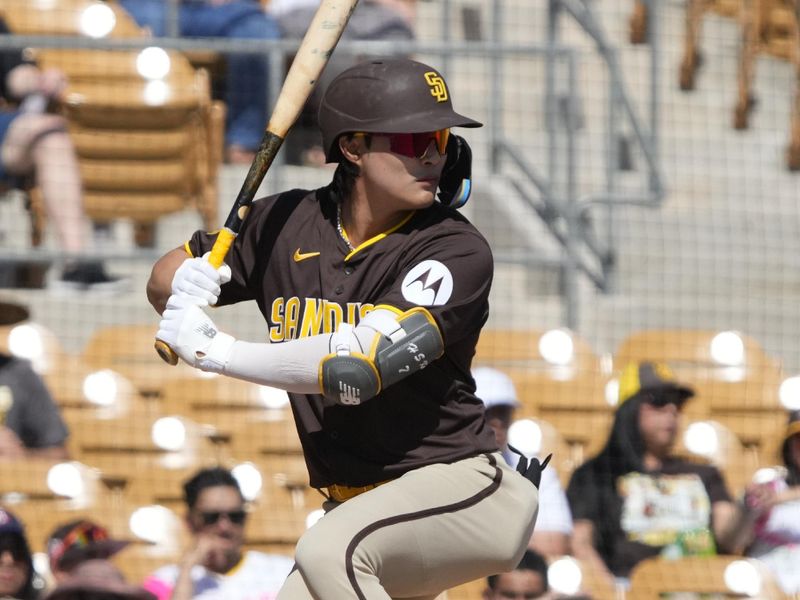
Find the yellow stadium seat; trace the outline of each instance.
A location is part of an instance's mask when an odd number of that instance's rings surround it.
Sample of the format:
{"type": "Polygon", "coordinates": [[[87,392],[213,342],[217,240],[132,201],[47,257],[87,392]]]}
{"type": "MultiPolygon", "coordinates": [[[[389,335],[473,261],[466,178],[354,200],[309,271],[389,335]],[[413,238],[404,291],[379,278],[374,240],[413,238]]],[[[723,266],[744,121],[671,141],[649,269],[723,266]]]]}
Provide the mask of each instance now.
{"type": "Polygon", "coordinates": [[[43,502],[54,507],[60,506],[80,508],[92,505],[103,491],[99,472],[84,464],[74,461],[57,461],[50,459],[29,459],[8,459],[0,460],[0,495],[5,503],[36,503],[41,507],[43,502]]]}
{"type": "Polygon", "coordinates": [[[41,375],[45,375],[58,372],[66,359],[68,355],[57,335],[47,327],[33,320],[29,320],[10,326],[0,326],[0,352],[29,360],[34,370],[41,375]]]}
{"type": "Polygon", "coordinates": [[[201,377],[202,373],[181,362],[175,366],[169,366],[160,359],[153,346],[158,323],[154,317],[154,322],[134,325],[116,325],[102,326],[93,332],[81,353],[81,357],[89,367],[96,369],[108,368],[120,373],[132,382],[143,396],[158,397],[167,383],[173,379],[184,379],[194,377],[201,377]]]}
{"type": "Polygon", "coordinates": [[[516,448],[527,455],[535,454],[543,459],[552,453],[552,464],[557,470],[560,479],[563,486],[567,485],[574,469],[580,464],[570,446],[560,432],[553,424],[541,419],[533,418],[526,418],[513,422],[509,432],[509,442],[516,448]]]}
{"type": "Polygon", "coordinates": [[[686,413],[697,418],[707,416],[722,423],[735,432],[745,445],[758,447],[764,443],[764,438],[782,417],[783,410],[779,403],[778,391],[782,377],[781,364],[767,354],[759,343],[751,337],[740,333],[726,332],[719,338],[720,332],[711,330],[676,329],[672,330],[647,330],[634,333],[623,341],[614,357],[615,366],[621,369],[628,361],[649,360],[665,362],[672,368],[678,378],[695,388],[696,397],[688,402],[685,409],[686,413]]]}
{"type": "Polygon", "coordinates": [[[502,369],[507,368],[524,367],[564,374],[566,377],[571,371],[588,372],[601,370],[601,359],[586,341],[575,333],[565,329],[541,330],[512,330],[484,328],[481,333],[476,350],[475,365],[482,364],[502,369]]]}
{"type": "Polygon", "coordinates": [[[216,463],[219,458],[217,450],[208,438],[209,432],[190,420],[182,417],[160,417],[150,414],[128,413],[120,418],[110,419],[83,418],[73,420],[70,424],[69,448],[72,454],[83,462],[100,470],[103,476],[124,481],[153,469],[186,469],[216,463]]]}
{"type": "Polygon", "coordinates": [[[205,378],[192,377],[172,380],[166,383],[162,391],[161,399],[163,410],[170,413],[184,414],[198,421],[209,422],[214,425],[225,423],[229,426],[234,422],[247,419],[268,420],[284,419],[289,418],[288,397],[285,391],[228,377],[215,377],[205,378]]]}
{"type": "MultiPolygon", "coordinates": [[[[84,209],[95,222],[107,222],[121,217],[134,220],[137,243],[152,245],[155,221],[163,215],[190,207],[196,209],[209,229],[218,225],[217,204],[217,172],[221,162],[225,112],[224,103],[212,100],[208,72],[194,68],[182,52],[149,50],[170,65],[155,76],[140,70],[142,52],[135,50],[60,49],[32,49],[32,56],[41,68],[58,68],[66,74],[68,83],[61,108],[75,137],[84,190],[84,209]]],[[[50,2],[9,1],[0,6],[0,14],[5,15],[11,31],[18,34],[108,37],[144,37],[148,35],[117,4],[86,0],[54,0],[50,2]],[[97,26],[106,23],[112,28],[100,33],[87,29],[87,23],[97,26]]],[[[38,194],[31,193],[34,242],[40,240],[45,217],[38,194]]]]}
{"type": "Polygon", "coordinates": [[[54,0],[46,2],[37,2],[29,0],[4,0],[0,5],[0,13],[11,31],[35,35],[60,36],[82,36],[101,31],[108,31],[104,37],[113,38],[123,38],[142,37],[145,33],[126,12],[114,2],[102,2],[98,0],[54,0]]]}
{"type": "Polygon", "coordinates": [[[768,600],[781,600],[787,597],[781,590],[767,569],[756,560],[732,556],[711,556],[707,557],[689,557],[672,560],[657,558],[647,559],[636,566],[631,575],[630,589],[625,596],[627,600],[658,600],[669,594],[690,593],[726,597],[744,597],[768,600]]]}
{"type": "Polygon", "coordinates": [[[302,455],[302,449],[293,419],[282,419],[280,420],[270,420],[243,422],[231,428],[231,452],[233,456],[243,460],[260,460],[266,456],[302,455]]]}
{"type": "Polygon", "coordinates": [[[728,489],[734,497],[738,497],[744,490],[758,466],[758,457],[746,449],[735,433],[717,421],[709,420],[690,421],[683,425],[676,444],[675,453],[680,456],[689,460],[710,464],[716,467],[723,473],[728,489]]]}

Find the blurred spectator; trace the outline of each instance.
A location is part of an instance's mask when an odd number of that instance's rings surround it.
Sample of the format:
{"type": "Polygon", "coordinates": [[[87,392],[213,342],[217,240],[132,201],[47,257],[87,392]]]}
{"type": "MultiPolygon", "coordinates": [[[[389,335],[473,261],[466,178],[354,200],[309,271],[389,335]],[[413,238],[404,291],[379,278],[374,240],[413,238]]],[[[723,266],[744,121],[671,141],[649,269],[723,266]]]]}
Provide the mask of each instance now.
{"type": "Polygon", "coordinates": [[[530,600],[543,597],[548,595],[547,565],[543,557],[535,552],[528,550],[523,556],[518,566],[512,571],[487,577],[487,587],[483,593],[484,600],[530,600]]]}
{"type": "Polygon", "coordinates": [[[626,365],[619,379],[619,401],[611,431],[605,446],[598,455],[582,465],[573,473],[567,492],[574,520],[573,550],[576,557],[624,581],[638,561],[657,555],[714,554],[717,546],[725,553],[733,548],[739,513],[726,488],[721,473],[713,466],[690,463],[671,454],[677,436],[682,406],[694,393],[693,389],[676,381],[668,366],[658,363],[643,362],[626,365]]]}
{"type": "MultiPolygon", "coordinates": [[[[58,459],[67,458],[65,443],[68,436],[68,430],[52,397],[41,377],[35,372],[28,361],[8,354],[7,349],[0,345],[0,457],[12,458],[41,457],[58,459]]],[[[27,319],[28,311],[20,305],[0,302],[0,328],[13,325],[27,319]]]]}
{"type": "Polygon", "coordinates": [[[77,567],[88,560],[109,558],[127,546],[129,542],[121,540],[115,540],[110,537],[107,529],[89,520],[81,519],[66,523],[56,528],[51,534],[46,542],[46,546],[51,572],[56,583],[60,584],[68,580],[77,567]]]}
{"type": "MultiPolygon", "coordinates": [[[[317,115],[322,95],[330,82],[342,71],[368,58],[366,54],[345,54],[343,50],[336,49],[320,77],[313,93],[285,142],[287,161],[292,164],[304,164],[308,166],[324,166],[325,160],[317,119],[317,115]]],[[[354,11],[342,35],[343,40],[359,41],[366,40],[412,40],[416,37],[414,31],[416,0],[361,0],[354,11]]],[[[319,0],[270,0],[268,11],[277,19],[284,37],[291,39],[302,39],[319,5],[319,0]]]]}
{"type": "MultiPolygon", "coordinates": [[[[53,283],[54,287],[77,290],[114,289],[125,286],[125,281],[107,274],[101,262],[74,258],[86,253],[89,225],[83,210],[83,193],[76,153],[67,131],[67,124],[62,116],[47,112],[47,105],[54,100],[58,100],[66,84],[65,74],[53,69],[41,71],[18,50],[1,50],[0,55],[0,190],[26,187],[26,179],[32,176],[41,193],[47,214],[57,233],[61,249],[70,255],[61,274],[53,283]]],[[[0,19],[0,35],[9,33],[6,24],[0,19]]]]}
{"type": "Polygon", "coordinates": [[[19,600],[34,600],[39,597],[36,583],[36,576],[33,566],[32,555],[24,531],[22,523],[11,513],[4,509],[0,508],[0,598],[19,600]]]}
{"type": "Polygon", "coordinates": [[[80,563],[73,570],[51,593],[46,596],[46,600],[155,600],[154,596],[141,587],[127,583],[119,569],[106,559],[91,559],[80,563]]]}
{"type": "Polygon", "coordinates": [[[267,600],[274,599],[293,566],[293,560],[287,557],[251,551],[242,553],[246,515],[244,500],[237,482],[229,470],[219,468],[209,468],[200,471],[184,484],[185,501],[188,509],[186,521],[193,538],[179,564],[162,567],[144,581],[144,587],[156,595],[159,600],[187,600],[191,598],[206,600],[228,600],[238,598],[257,598],[267,600]]]}
{"type": "MultiPolygon", "coordinates": [[[[572,519],[568,503],[553,463],[543,470],[539,491],[539,511],[529,548],[549,558],[570,554],[570,538],[572,531],[572,519]]],[[[498,370],[487,367],[477,367],[472,371],[476,382],[476,395],[484,402],[486,422],[494,430],[498,445],[509,464],[515,466],[519,459],[518,455],[508,449],[508,431],[513,419],[514,411],[519,405],[514,384],[508,376],[498,370]]]]}
{"type": "MultiPolygon", "coordinates": [[[[226,160],[235,163],[250,163],[260,143],[267,124],[268,104],[269,61],[266,54],[257,52],[253,54],[231,53],[226,56],[226,92],[225,99],[227,106],[226,145],[226,160]]],[[[178,31],[181,36],[194,37],[217,37],[235,39],[269,40],[280,38],[280,32],[277,24],[272,17],[265,13],[259,0],[179,0],[178,31]]],[[[120,4],[140,25],[149,28],[155,36],[165,36],[168,31],[167,21],[168,13],[166,0],[120,0],[120,4]]]]}
{"type": "Polygon", "coordinates": [[[760,559],[774,572],[779,582],[787,594],[800,594],[800,514],[800,411],[793,411],[789,416],[789,421],[781,448],[782,465],[771,470],[773,477],[769,480],[751,484],[746,491],[744,501],[746,513],[743,532],[747,555],[760,559]]]}

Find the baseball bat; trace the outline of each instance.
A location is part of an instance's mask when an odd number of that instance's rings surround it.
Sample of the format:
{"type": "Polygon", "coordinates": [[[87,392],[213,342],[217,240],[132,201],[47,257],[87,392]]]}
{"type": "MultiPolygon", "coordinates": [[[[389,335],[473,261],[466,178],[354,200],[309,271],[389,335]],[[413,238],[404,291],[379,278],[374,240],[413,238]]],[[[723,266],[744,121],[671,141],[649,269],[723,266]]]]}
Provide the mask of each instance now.
{"type": "MultiPolygon", "coordinates": [[[[280,92],[260,145],[230,212],[212,248],[209,258],[209,263],[217,269],[221,266],[247,215],[255,194],[281,146],[287,133],[297,119],[338,42],[358,0],[322,0],[299,47],[280,92]]],[[[155,348],[161,358],[170,365],[176,365],[179,357],[170,346],[161,340],[156,339],[155,348]]]]}

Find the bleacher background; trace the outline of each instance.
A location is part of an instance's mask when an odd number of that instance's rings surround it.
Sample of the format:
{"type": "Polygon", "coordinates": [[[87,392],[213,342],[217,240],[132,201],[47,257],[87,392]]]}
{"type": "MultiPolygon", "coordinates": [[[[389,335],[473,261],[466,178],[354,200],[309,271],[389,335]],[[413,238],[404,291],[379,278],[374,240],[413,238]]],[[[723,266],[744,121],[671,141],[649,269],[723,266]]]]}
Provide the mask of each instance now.
{"type": "MultiPolygon", "coordinates": [[[[648,3],[658,19],[649,36],[635,19],[644,6],[629,0],[549,3],[560,10],[548,27],[548,3],[525,0],[441,0],[418,2],[417,44],[404,49],[445,72],[457,109],[487,124],[468,134],[475,156],[474,197],[464,211],[493,244],[497,263],[490,318],[475,361],[505,369],[514,379],[524,405],[519,416],[538,420],[543,432],[540,452],[556,451],[556,466],[565,485],[573,468],[602,445],[611,419],[614,378],[627,359],[663,359],[700,391],[683,424],[699,421],[702,442],[717,436],[720,449],[698,448],[682,437],[679,451],[722,467],[732,491],[738,494],[759,468],[772,466],[788,408],[800,408],[800,321],[796,315],[800,299],[800,176],[791,146],[792,109],[797,110],[800,36],[791,0],[753,0],[763,26],[753,50],[752,104],[745,127],[736,110],[744,24],[752,22],[737,3],[706,2],[698,42],[702,58],[690,86],[680,68],[685,57],[687,4],[676,0],[648,3]],[[623,87],[613,88],[607,57],[617,61],[623,87]],[[567,9],[571,6],[593,27],[594,39],[567,9]],[[655,168],[649,168],[641,141],[650,144],[655,168]],[[594,239],[603,263],[586,243],[594,239]],[[636,121],[624,114],[626,100],[636,121]],[[548,38],[558,46],[548,55],[548,38]]],[[[145,300],[144,286],[155,257],[183,242],[196,228],[220,224],[247,170],[221,161],[223,104],[210,91],[219,40],[184,48],[174,40],[166,45],[174,66],[163,82],[172,92],[159,101],[144,101],[144,82],[129,59],[150,44],[110,1],[118,23],[105,48],[68,26],[77,12],[105,3],[73,0],[42,3],[2,0],[0,7],[17,36],[37,36],[41,64],[62,66],[71,78],[65,107],[80,153],[90,215],[105,226],[96,233],[96,249],[113,271],[132,277],[132,292],[114,296],[58,296],[40,287],[3,289],[0,297],[28,304],[39,346],[27,351],[50,386],[70,426],[74,469],[0,463],[2,499],[28,524],[32,544],[39,550],[52,526],[80,513],[108,523],[117,535],[140,539],[119,563],[134,579],[176,556],[182,542],[180,483],[198,466],[219,462],[258,475],[248,533],[251,546],[289,554],[321,496],[306,487],[303,465],[284,395],[162,364],[151,348],[158,319],[145,300]]],[[[58,264],[60,254],[46,222],[42,243],[33,247],[37,197],[11,191],[0,199],[0,238],[7,265],[58,264]]],[[[324,184],[332,172],[278,161],[267,175],[262,192],[324,184]]],[[[236,336],[256,341],[261,319],[253,305],[215,312],[216,323],[236,336]]],[[[386,45],[344,46],[343,50],[386,52],[386,45]]],[[[264,45],[291,54],[291,44],[264,45]]],[[[474,597],[474,587],[450,597],[474,597]]]]}

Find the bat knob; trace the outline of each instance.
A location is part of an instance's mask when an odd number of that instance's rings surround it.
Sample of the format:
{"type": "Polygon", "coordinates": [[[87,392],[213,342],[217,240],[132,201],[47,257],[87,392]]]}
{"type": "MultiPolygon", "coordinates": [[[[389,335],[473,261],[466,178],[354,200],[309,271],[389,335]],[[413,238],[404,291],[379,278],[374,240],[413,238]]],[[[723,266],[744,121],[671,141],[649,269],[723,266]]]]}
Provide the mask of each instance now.
{"type": "Polygon", "coordinates": [[[161,340],[156,339],[154,346],[156,351],[163,361],[173,366],[177,365],[179,358],[173,349],[167,344],[161,340]]]}

